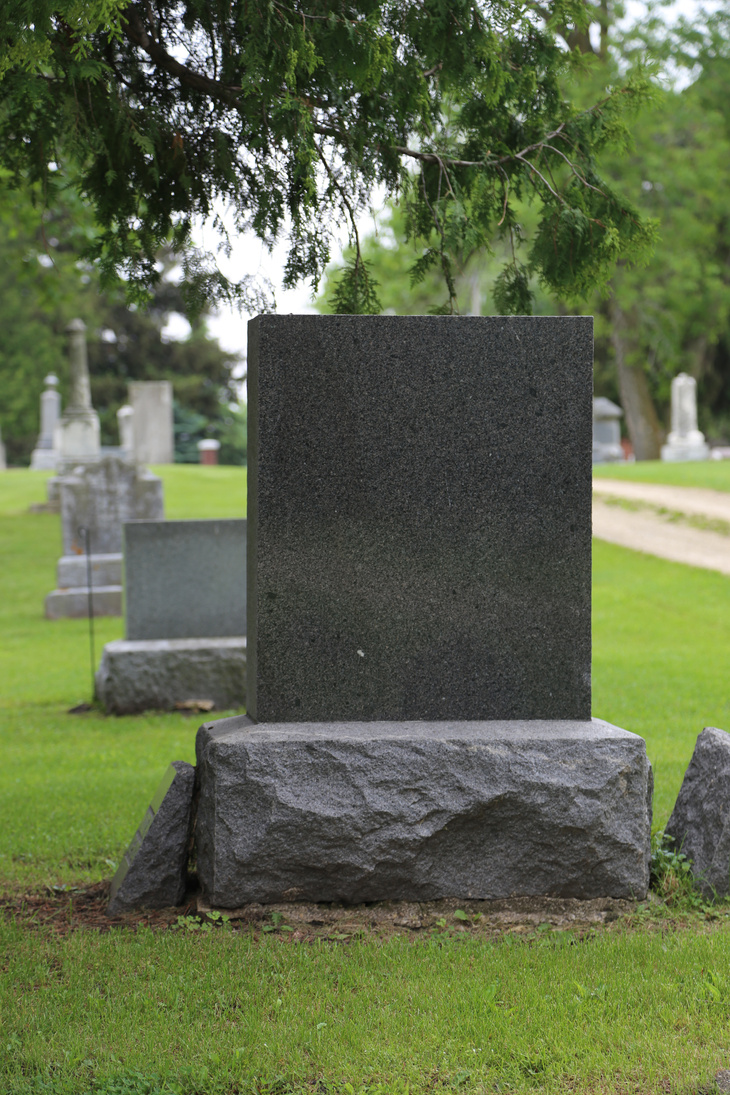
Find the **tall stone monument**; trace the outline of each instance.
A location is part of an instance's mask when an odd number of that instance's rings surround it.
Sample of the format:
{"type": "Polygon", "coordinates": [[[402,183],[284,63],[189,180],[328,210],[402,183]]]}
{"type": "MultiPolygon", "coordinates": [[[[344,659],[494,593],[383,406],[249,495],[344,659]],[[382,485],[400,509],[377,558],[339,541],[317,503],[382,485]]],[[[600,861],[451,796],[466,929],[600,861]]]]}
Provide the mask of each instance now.
{"type": "Polygon", "coordinates": [[[493,898],[522,894],[643,896],[647,891],[650,824],[650,771],[643,739],[590,716],[592,320],[584,317],[526,318],[261,316],[249,324],[248,581],[247,716],[207,724],[198,731],[197,866],[208,902],[223,907],[282,900],[363,901],[384,899],[493,898]]]}
{"type": "Polygon", "coordinates": [[[58,462],[58,446],[60,440],[58,434],[58,425],[61,415],[61,397],[58,389],[59,379],[53,374],[48,374],[44,380],[45,388],[40,398],[40,433],[31,457],[31,470],[55,470],[58,462]]]}
{"type": "Polygon", "coordinates": [[[57,570],[57,587],[45,599],[46,618],[85,617],[89,611],[89,568],[91,572],[93,614],[100,615],[122,615],[122,527],[125,521],[140,519],[160,520],[164,517],[162,481],[118,452],[101,454],[99,420],[91,404],[91,399],[84,325],[80,319],[69,323],[69,357],[71,380],[71,400],[58,424],[59,449],[58,476],[49,480],[49,501],[57,503],[61,512],[62,551],[57,570]],[[90,559],[86,558],[87,541],[90,548],[90,559]]]}
{"type": "Polygon", "coordinates": [[[133,410],[135,457],[137,461],[147,464],[166,464],[174,462],[173,396],[171,381],[155,381],[130,382],[128,386],[129,403],[133,410]]]}
{"type": "Polygon", "coordinates": [[[86,328],[81,319],[73,319],[67,328],[69,338],[70,400],[59,422],[59,466],[61,470],[80,461],[94,461],[98,459],[101,451],[99,418],[92,406],[85,334],[86,328]]]}
{"type": "Polygon", "coordinates": [[[681,372],[673,380],[671,386],[671,431],[667,438],[667,443],[661,448],[661,458],[665,461],[675,462],[704,460],[709,458],[710,451],[703,434],[698,428],[697,415],[697,395],[695,378],[681,372]]]}

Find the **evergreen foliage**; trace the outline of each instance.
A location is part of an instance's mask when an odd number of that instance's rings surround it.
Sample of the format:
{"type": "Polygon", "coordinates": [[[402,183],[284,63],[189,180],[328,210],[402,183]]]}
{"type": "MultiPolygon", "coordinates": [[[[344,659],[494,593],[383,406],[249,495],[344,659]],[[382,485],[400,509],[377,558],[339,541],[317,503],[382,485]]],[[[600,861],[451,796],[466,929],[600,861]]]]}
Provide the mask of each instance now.
{"type": "Polygon", "coordinates": [[[510,0],[319,0],[160,0],[152,4],[122,0],[14,0],[0,10],[0,169],[8,187],[36,183],[43,201],[52,203],[60,188],[71,186],[91,204],[99,228],[87,249],[107,280],[122,272],[131,294],[141,296],[160,279],[155,256],[165,243],[183,256],[188,308],[201,308],[205,300],[237,299],[256,312],[268,304],[252,278],[233,283],[192,242],[193,222],[202,217],[221,223],[220,209],[229,207],[236,231],[253,229],[263,241],[289,235],[285,286],[307,278],[316,286],[329,257],[331,235],[343,221],[349,228],[357,260],[343,272],[338,307],[368,311],[376,307],[375,286],[360,259],[356,220],[376,187],[402,197],[410,239],[435,239],[425,260],[440,267],[453,311],[455,256],[488,245],[496,232],[515,242],[517,202],[534,200],[540,209],[540,227],[524,270],[510,253],[500,291],[503,310],[526,310],[525,269],[535,272],[553,291],[577,297],[604,279],[618,256],[639,257],[651,243],[652,231],[632,205],[598,176],[595,157],[605,143],[624,140],[627,119],[645,97],[649,85],[640,70],[581,111],[565,99],[560,81],[580,58],[558,42],[555,32],[567,25],[578,35],[586,19],[582,0],[556,0],[543,23],[533,7],[510,0]]]}

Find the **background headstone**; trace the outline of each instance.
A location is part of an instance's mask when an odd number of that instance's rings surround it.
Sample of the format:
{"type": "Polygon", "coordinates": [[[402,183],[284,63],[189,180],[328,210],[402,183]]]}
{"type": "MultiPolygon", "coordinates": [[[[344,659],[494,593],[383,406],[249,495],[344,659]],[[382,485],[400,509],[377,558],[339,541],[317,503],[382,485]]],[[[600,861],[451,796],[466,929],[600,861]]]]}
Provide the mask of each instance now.
{"type": "Polygon", "coordinates": [[[697,427],[697,401],[696,382],[694,378],[684,373],[680,373],[671,382],[671,431],[667,438],[667,442],[661,449],[661,460],[675,462],[709,459],[710,451],[703,434],[697,427]]]}
{"type": "Polygon", "coordinates": [[[61,511],[63,555],[77,554],[83,551],[78,529],[82,526],[90,530],[92,549],[95,554],[118,553],[122,551],[122,525],[129,520],[161,520],[164,514],[162,481],[146,469],[130,464],[119,456],[107,455],[93,463],[80,464],[58,478],[61,511]]]}
{"type": "Polygon", "coordinates": [[[124,559],[126,607],[126,638],[132,640],[242,636],[246,634],[246,519],[221,520],[135,521],[124,525],[124,559]]]}
{"type": "Polygon", "coordinates": [[[133,410],[135,460],[145,464],[168,464],[174,462],[173,395],[171,381],[131,381],[128,386],[129,403],[133,410]]]}
{"type": "Polygon", "coordinates": [[[59,443],[58,428],[61,415],[61,398],[58,388],[59,380],[54,374],[50,374],[44,378],[45,389],[40,398],[40,433],[34,450],[31,457],[31,468],[35,470],[55,470],[57,465],[59,443]]]}
{"type": "Polygon", "coordinates": [[[623,413],[620,407],[605,397],[598,397],[593,399],[593,463],[622,462],[626,459],[621,443],[621,436],[620,419],[623,413]]]}
{"type": "Polygon", "coordinates": [[[125,609],[126,613],[125,638],[105,645],[97,678],[97,694],[107,710],[117,713],[169,708],[192,699],[208,701],[220,709],[240,707],[245,701],[246,625],[246,520],[136,521],[124,525],[125,609]]]}
{"type": "Polygon", "coordinates": [[[101,451],[99,419],[91,404],[90,384],[85,334],[86,328],[82,320],[76,318],[68,325],[69,345],[69,359],[71,383],[69,401],[59,421],[58,428],[59,462],[63,469],[80,461],[93,461],[98,459],[101,451]]]}
{"type": "Polygon", "coordinates": [[[129,405],[125,405],[119,408],[116,415],[117,419],[120,444],[120,448],[123,455],[128,461],[134,462],[136,458],[135,453],[134,428],[134,409],[129,405]]]}

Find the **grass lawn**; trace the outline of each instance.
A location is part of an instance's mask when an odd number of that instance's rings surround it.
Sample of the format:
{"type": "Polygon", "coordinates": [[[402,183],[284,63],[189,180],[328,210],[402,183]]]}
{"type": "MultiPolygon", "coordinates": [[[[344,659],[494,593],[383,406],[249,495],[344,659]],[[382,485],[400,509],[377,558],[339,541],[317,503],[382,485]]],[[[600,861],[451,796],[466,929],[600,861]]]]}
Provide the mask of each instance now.
{"type": "MultiPolygon", "coordinates": [[[[282,930],[265,935],[249,930],[80,931],[63,935],[10,918],[0,919],[0,1090],[15,1095],[150,1095],[166,1092],[201,1095],[299,1091],[384,1094],[394,1092],[697,1092],[717,1070],[730,1065],[730,906],[658,917],[650,909],[588,935],[543,930],[486,941],[455,920],[436,932],[302,944],[282,930]]],[[[0,476],[0,542],[4,547],[0,609],[0,877],[4,891],[37,893],[47,886],[80,886],[110,875],[169,760],[193,758],[197,717],[161,713],[127,718],[67,714],[70,707],[90,697],[87,622],[43,620],[43,596],[53,587],[60,544],[59,517],[27,514],[27,505],[44,497],[44,474],[19,471],[0,476]]],[[[697,735],[705,724],[730,728],[726,664],[730,641],[730,579],[595,542],[594,547],[594,714],[644,735],[656,775],[655,820],[661,826],[668,816],[697,735]]],[[[168,517],[239,516],[245,511],[245,473],[238,468],[163,467],[168,517]]],[[[121,636],[121,620],[97,620],[97,644],[121,636]]]]}
{"type": "Polygon", "coordinates": [[[730,491],[730,460],[722,461],[709,460],[683,463],[674,463],[658,461],[643,461],[625,464],[614,464],[594,465],[593,472],[594,476],[600,478],[609,478],[677,486],[705,488],[723,491],[730,491]]]}

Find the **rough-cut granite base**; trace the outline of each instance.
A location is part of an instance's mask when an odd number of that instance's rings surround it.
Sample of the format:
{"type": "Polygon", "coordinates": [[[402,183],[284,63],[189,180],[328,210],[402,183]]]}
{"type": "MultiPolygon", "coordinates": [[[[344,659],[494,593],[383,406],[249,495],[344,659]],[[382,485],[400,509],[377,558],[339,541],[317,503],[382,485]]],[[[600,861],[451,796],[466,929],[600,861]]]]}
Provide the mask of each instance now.
{"type": "Polygon", "coordinates": [[[246,637],[222,638],[159,640],[116,640],[105,645],[96,678],[97,696],[106,709],[115,714],[133,713],[151,709],[169,709],[182,702],[192,699],[210,700],[220,709],[243,706],[245,702],[246,637]]]}
{"type": "MultiPolygon", "coordinates": [[[[76,618],[87,618],[89,614],[89,604],[88,587],[82,587],[58,589],[54,590],[47,595],[45,601],[45,615],[47,619],[76,618]]],[[[121,585],[97,586],[92,585],[92,604],[94,617],[111,616],[119,616],[123,614],[121,585]]]]}
{"type": "Polygon", "coordinates": [[[194,767],[184,762],[173,762],[169,767],[112,881],[107,912],[111,917],[136,908],[163,908],[180,904],[185,895],[195,773],[194,767]]]}
{"type": "Polygon", "coordinates": [[[692,872],[705,892],[710,894],[714,890],[722,896],[730,892],[730,734],[716,728],[705,728],[699,736],[673,811],[664,832],[674,839],[676,849],[682,851],[692,863],[692,872]]]}
{"type": "Polygon", "coordinates": [[[200,792],[196,830],[198,872],[206,897],[215,907],[294,900],[362,902],[381,899],[496,898],[515,895],[644,897],[648,889],[652,779],[643,739],[596,719],[581,721],[515,721],[319,723],[255,723],[243,716],[202,725],[196,738],[200,792]]]}

